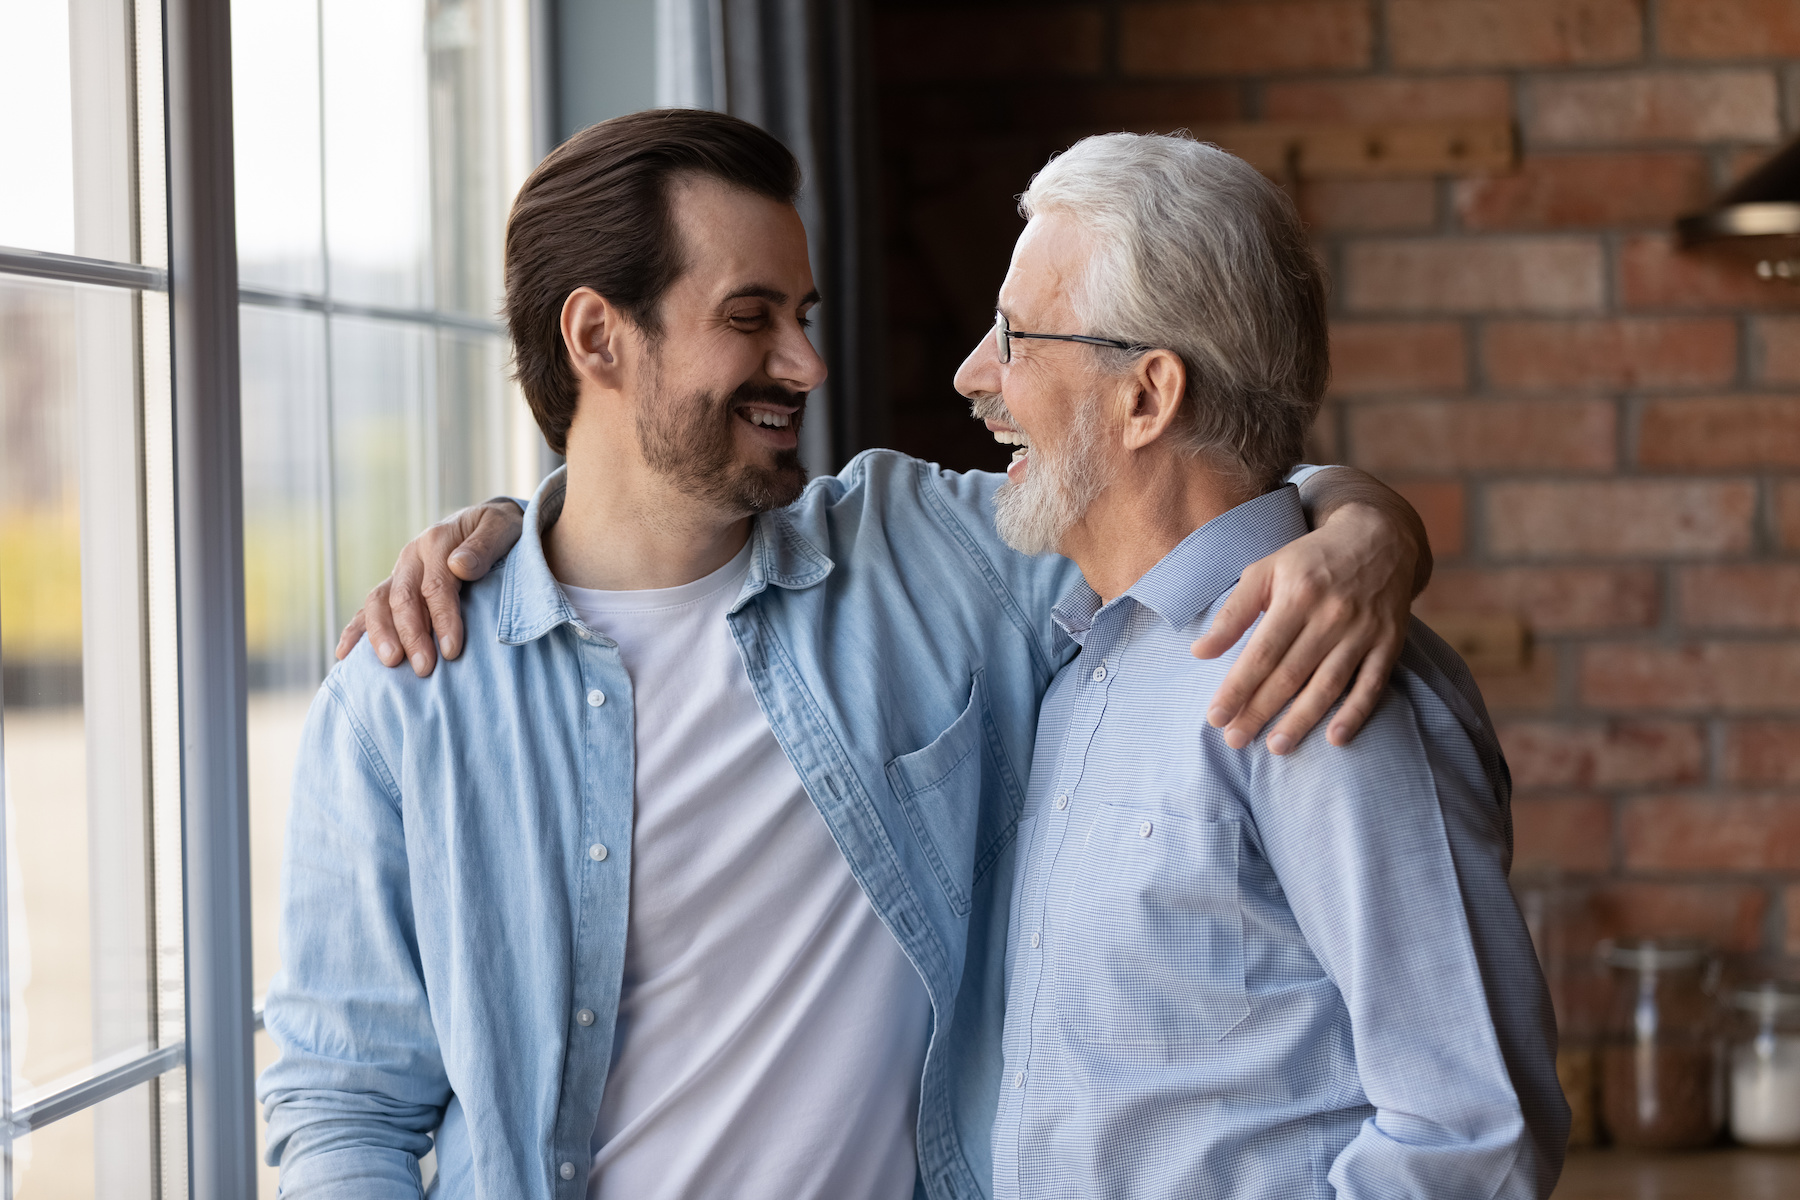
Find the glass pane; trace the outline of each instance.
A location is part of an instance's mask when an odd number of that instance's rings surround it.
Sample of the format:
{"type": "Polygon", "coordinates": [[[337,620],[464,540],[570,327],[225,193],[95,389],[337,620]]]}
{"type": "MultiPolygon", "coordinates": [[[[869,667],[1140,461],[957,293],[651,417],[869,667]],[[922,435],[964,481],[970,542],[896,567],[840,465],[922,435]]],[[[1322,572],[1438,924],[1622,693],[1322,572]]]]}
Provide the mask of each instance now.
{"type": "Polygon", "coordinates": [[[332,293],[339,300],[417,308],[429,305],[429,158],[425,18],[422,0],[396,0],[374,5],[355,0],[323,0],[325,151],[325,197],[332,293]]]}
{"type": "Polygon", "coordinates": [[[324,287],[320,170],[318,12],[315,4],[275,4],[237,1],[232,6],[235,159],[240,280],[245,284],[318,294],[324,287]]]}
{"type": "Polygon", "coordinates": [[[74,188],[68,5],[65,0],[0,0],[0,113],[13,114],[0,122],[0,196],[0,244],[66,253],[74,250],[74,188]],[[31,120],[17,119],[21,113],[31,113],[31,120]]]}
{"type": "Polygon", "coordinates": [[[156,1158],[149,1133],[158,1103],[158,1081],[150,1081],[31,1133],[13,1143],[13,1195],[19,1200],[114,1200],[121,1197],[151,1197],[156,1158]],[[128,1136],[121,1136],[122,1127],[134,1131],[128,1136]]]}
{"type": "Polygon", "coordinates": [[[355,611],[370,588],[389,573],[400,546],[425,523],[422,417],[425,403],[430,330],[399,323],[336,318],[331,323],[332,342],[334,523],[336,536],[335,583],[337,611],[346,615],[355,611]]]}
{"type": "Polygon", "coordinates": [[[135,258],[132,155],[134,91],[132,15],[129,7],[114,0],[0,0],[0,114],[0,163],[0,244],[117,260],[135,258]]]}
{"type": "Polygon", "coordinates": [[[522,430],[517,415],[524,402],[506,377],[505,343],[497,337],[445,333],[439,335],[436,414],[436,495],[429,507],[434,518],[497,494],[527,496],[535,483],[537,438],[535,426],[522,430]],[[522,456],[528,463],[524,471],[515,468],[522,456]],[[518,442],[524,434],[523,455],[518,442]]]}
{"type": "Polygon", "coordinates": [[[134,296],[120,291],[0,281],[0,660],[3,712],[9,962],[13,995],[10,1028],[15,1093],[45,1084],[110,1054],[143,1046],[150,1040],[145,702],[134,296]]]}
{"type": "Polygon", "coordinates": [[[253,944],[253,991],[264,994],[278,966],[279,868],[293,763],[307,707],[328,663],[323,540],[328,479],[325,457],[325,320],[315,313],[245,307],[241,313],[241,340],[245,526],[246,625],[250,687],[248,727],[253,944]]]}
{"type": "Polygon", "coordinates": [[[512,169],[517,155],[508,140],[520,136],[509,116],[508,76],[510,40],[515,37],[514,4],[503,0],[431,0],[429,5],[432,195],[436,308],[492,319],[502,302],[502,237],[506,214],[520,180],[512,169]]]}

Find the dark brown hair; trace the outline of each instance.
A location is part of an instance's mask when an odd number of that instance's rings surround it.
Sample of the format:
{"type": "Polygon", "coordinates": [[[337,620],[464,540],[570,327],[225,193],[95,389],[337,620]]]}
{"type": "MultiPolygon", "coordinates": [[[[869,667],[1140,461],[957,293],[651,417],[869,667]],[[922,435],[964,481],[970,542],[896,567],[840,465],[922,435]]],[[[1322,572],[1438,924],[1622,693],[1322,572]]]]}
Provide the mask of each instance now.
{"type": "Polygon", "coordinates": [[[514,374],[550,447],[562,454],[577,405],[578,386],[560,330],[560,315],[568,295],[586,286],[607,298],[653,340],[660,332],[660,300],[685,267],[669,199],[671,179],[682,174],[701,174],[766,197],[794,204],[801,182],[797,159],[775,137],[743,120],[713,111],[659,108],[600,122],[574,135],[545,158],[529,176],[511,207],[505,242],[505,313],[514,351],[514,374]]]}

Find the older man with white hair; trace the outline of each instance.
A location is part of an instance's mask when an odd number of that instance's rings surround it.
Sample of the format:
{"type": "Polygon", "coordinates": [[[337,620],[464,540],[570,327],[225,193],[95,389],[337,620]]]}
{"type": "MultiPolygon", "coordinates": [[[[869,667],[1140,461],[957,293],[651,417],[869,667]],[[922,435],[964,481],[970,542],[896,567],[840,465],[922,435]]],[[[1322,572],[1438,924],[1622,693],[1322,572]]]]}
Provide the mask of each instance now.
{"type": "Polygon", "coordinates": [[[1000,440],[1019,446],[996,502],[1000,534],[1019,551],[1069,555],[1083,572],[1054,618],[1082,650],[1057,675],[1041,711],[1011,899],[1003,1076],[993,1139],[995,1197],[1520,1197],[1548,1195],[1559,1172],[1569,1117],[1554,1072],[1555,1024],[1529,939],[1508,889],[1510,781],[1480,695],[1457,655],[1416,620],[1390,686],[1356,741],[1339,750],[1314,733],[1267,756],[1233,753],[1219,729],[1195,727],[1234,656],[1198,663],[1176,653],[1218,618],[1243,568],[1307,531],[1291,472],[1327,381],[1328,355],[1322,274],[1290,201],[1240,159],[1187,138],[1115,134],[1081,141],[1037,175],[1021,202],[1027,222],[1000,293],[996,327],[962,365],[956,384],[1000,440]]]}

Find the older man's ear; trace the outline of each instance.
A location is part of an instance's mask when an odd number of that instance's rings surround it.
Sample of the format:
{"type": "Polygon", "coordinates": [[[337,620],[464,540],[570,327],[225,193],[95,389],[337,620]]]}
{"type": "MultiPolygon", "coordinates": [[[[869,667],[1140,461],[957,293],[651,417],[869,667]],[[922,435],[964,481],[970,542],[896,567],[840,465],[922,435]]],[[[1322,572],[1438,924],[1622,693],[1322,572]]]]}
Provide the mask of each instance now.
{"type": "Polygon", "coordinates": [[[1154,349],[1142,356],[1136,363],[1129,377],[1130,396],[1123,435],[1125,449],[1134,451],[1151,445],[1166,432],[1175,419],[1183,402],[1186,385],[1186,368],[1179,356],[1165,349],[1154,349]]]}

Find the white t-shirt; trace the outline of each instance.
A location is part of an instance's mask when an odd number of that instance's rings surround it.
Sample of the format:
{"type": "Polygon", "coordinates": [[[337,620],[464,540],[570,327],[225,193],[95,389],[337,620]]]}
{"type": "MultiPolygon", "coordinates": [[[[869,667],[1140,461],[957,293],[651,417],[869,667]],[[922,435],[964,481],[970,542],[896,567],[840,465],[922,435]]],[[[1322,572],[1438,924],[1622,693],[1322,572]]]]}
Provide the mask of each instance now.
{"type": "Polygon", "coordinates": [[[915,1125],[930,1009],[923,983],[862,892],[760,709],[725,618],[749,571],[750,545],[730,563],[704,578],[676,588],[619,592],[563,587],[585,625],[616,642],[633,686],[636,761],[632,875],[626,958],[612,1062],[593,1141],[589,1200],[646,1200],[732,1197],[738,1200],[910,1200],[916,1176],[915,1125]]]}

